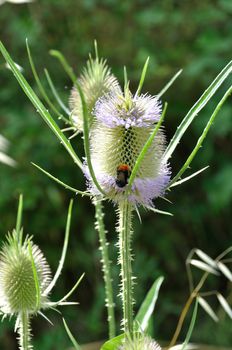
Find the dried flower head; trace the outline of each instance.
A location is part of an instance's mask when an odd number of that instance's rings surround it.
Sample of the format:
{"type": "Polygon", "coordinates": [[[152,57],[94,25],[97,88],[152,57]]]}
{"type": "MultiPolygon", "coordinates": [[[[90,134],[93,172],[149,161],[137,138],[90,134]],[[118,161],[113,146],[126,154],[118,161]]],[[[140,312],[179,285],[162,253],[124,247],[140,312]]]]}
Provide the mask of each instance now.
{"type": "MultiPolygon", "coordinates": [[[[110,70],[106,63],[106,60],[95,58],[97,59],[93,59],[91,58],[87,61],[87,65],[79,79],[79,83],[85,97],[86,102],[89,113],[89,118],[90,125],[93,117],[91,113],[94,106],[98,98],[107,93],[111,91],[119,91],[119,85],[117,80],[110,70]]],[[[71,119],[73,123],[75,128],[81,132],[83,129],[83,115],[81,99],[79,93],[75,86],[72,90],[70,99],[71,119]]]]}
{"type": "Polygon", "coordinates": [[[36,245],[32,243],[31,238],[27,236],[22,245],[18,243],[16,231],[14,229],[13,233],[8,235],[7,240],[0,252],[0,310],[5,316],[9,315],[9,316],[23,312],[30,314],[38,312],[40,309],[45,308],[48,301],[48,297],[46,290],[51,280],[51,273],[47,262],[42,252],[36,245]],[[35,274],[36,272],[38,283],[38,290],[35,281],[35,274]]]}
{"type": "Polygon", "coordinates": [[[161,348],[157,342],[156,342],[151,338],[147,336],[141,335],[137,336],[132,340],[130,339],[127,339],[123,345],[119,347],[119,349],[117,350],[161,350],[161,348]]]}
{"type": "MultiPolygon", "coordinates": [[[[159,129],[150,147],[144,156],[132,185],[131,189],[127,192],[127,186],[130,175],[141,152],[146,142],[153,131],[156,124],[159,120],[161,115],[161,105],[157,97],[147,95],[133,96],[128,90],[124,93],[110,93],[100,98],[97,102],[93,112],[96,120],[93,123],[90,137],[91,159],[97,180],[102,188],[109,198],[116,202],[123,200],[126,194],[129,201],[135,204],[152,205],[152,200],[162,194],[170,179],[170,171],[168,165],[163,162],[162,158],[165,148],[165,139],[163,131],[159,129]]],[[[96,193],[96,189],[90,179],[87,168],[86,175],[89,180],[89,186],[91,191],[96,193]]]]}

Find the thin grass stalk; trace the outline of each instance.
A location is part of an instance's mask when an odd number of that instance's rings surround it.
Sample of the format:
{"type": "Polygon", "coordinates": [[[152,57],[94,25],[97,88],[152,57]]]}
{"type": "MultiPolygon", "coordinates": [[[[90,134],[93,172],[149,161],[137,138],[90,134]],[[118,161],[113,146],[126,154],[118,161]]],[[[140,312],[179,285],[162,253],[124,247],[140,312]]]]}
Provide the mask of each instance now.
{"type": "Polygon", "coordinates": [[[95,226],[97,231],[98,231],[99,237],[101,255],[101,259],[103,275],[104,280],[105,284],[105,298],[107,311],[108,315],[109,333],[109,339],[113,338],[116,334],[115,325],[115,315],[114,306],[115,308],[113,293],[112,280],[110,264],[108,244],[106,237],[106,233],[104,222],[104,215],[101,201],[94,197],[93,203],[95,207],[95,214],[96,222],[95,226]]]}
{"type": "Polygon", "coordinates": [[[132,227],[132,212],[133,208],[131,204],[126,200],[125,200],[119,204],[119,224],[118,228],[119,236],[119,263],[121,266],[121,274],[120,272],[121,280],[121,293],[123,308],[123,318],[122,323],[124,332],[133,338],[133,302],[134,304],[133,295],[133,290],[132,263],[131,245],[132,227]]]}
{"type": "Polygon", "coordinates": [[[199,292],[207,278],[209,274],[207,271],[202,277],[198,284],[194,289],[187,300],[179,318],[177,326],[175,332],[169,345],[168,348],[169,349],[175,345],[179,336],[180,333],[183,326],[184,321],[191,305],[194,300],[198,295],[199,292]]]}

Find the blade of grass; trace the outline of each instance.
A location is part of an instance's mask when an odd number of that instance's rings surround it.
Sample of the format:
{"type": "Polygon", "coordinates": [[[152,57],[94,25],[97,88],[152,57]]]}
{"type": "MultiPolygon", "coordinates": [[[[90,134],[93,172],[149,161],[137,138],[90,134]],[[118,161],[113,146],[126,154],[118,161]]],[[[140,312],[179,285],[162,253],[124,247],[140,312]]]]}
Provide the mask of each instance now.
{"type": "Polygon", "coordinates": [[[220,101],[217,105],[208,122],[203,132],[198,140],[196,145],[184,164],[180,170],[175,177],[171,180],[170,185],[171,185],[177,181],[190,165],[197,153],[201,147],[204,140],[206,136],[216,117],[222,106],[225,102],[226,100],[232,92],[232,87],[230,87],[226,92],[220,101]]]}
{"type": "Polygon", "coordinates": [[[53,132],[58,138],[66,149],[76,164],[82,169],[82,163],[72,147],[69,141],[62,132],[48,111],[37,96],[33,90],[24,77],[15,65],[4,45],[0,41],[0,50],[5,59],[9,64],[14,75],[24,92],[30,100],[36,109],[43,119],[48,125],[53,132]]]}
{"type": "Polygon", "coordinates": [[[157,95],[158,98],[160,98],[171,86],[179,76],[182,72],[184,70],[180,69],[171,79],[164,87],[157,95]]]}
{"type": "Polygon", "coordinates": [[[181,139],[187,129],[197,115],[203,108],[215,93],[231,72],[232,70],[232,62],[231,60],[225,68],[221,71],[211,84],[205,91],[198,100],[189,111],[182,121],[180,125],[178,127],[165,152],[164,158],[164,162],[168,161],[181,139]]]}

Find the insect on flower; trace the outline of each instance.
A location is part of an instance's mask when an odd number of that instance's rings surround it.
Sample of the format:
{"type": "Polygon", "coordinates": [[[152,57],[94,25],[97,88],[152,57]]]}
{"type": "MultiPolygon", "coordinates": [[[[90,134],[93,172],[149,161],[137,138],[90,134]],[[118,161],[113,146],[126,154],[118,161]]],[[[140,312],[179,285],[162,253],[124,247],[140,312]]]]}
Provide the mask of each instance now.
{"type": "Polygon", "coordinates": [[[117,186],[121,188],[126,186],[127,182],[128,184],[128,179],[130,176],[131,172],[131,168],[126,164],[120,164],[117,168],[117,175],[116,182],[117,186]]]}

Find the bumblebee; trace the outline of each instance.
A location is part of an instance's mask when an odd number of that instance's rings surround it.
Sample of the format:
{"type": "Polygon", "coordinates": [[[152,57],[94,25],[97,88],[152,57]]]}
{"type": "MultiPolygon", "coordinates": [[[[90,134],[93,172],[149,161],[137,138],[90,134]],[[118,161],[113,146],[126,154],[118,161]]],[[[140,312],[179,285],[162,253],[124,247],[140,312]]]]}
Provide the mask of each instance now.
{"type": "Polygon", "coordinates": [[[128,182],[128,178],[130,177],[131,171],[130,167],[126,164],[120,164],[117,168],[117,174],[116,181],[116,185],[121,188],[125,187],[128,182]]]}

